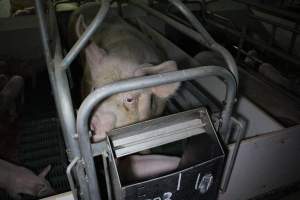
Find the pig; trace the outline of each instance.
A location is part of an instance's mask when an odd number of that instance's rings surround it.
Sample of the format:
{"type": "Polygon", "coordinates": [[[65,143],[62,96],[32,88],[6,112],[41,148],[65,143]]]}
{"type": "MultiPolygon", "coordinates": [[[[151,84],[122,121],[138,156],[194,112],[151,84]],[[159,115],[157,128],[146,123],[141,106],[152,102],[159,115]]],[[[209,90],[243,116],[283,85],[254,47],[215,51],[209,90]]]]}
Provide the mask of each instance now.
{"type": "Polygon", "coordinates": [[[118,168],[121,180],[121,181],[125,182],[129,182],[140,181],[147,179],[152,178],[166,174],[176,170],[179,164],[180,160],[180,158],[175,156],[157,155],[153,154],[151,155],[134,155],[128,156],[122,159],[121,160],[118,164],[118,168]]]}
{"type": "Polygon", "coordinates": [[[0,188],[4,189],[14,199],[21,199],[20,194],[24,194],[31,195],[35,197],[42,197],[51,195],[55,193],[49,182],[45,178],[51,169],[50,165],[45,168],[39,175],[35,175],[32,171],[28,169],[8,162],[0,159],[0,188]]]}
{"type": "MultiPolygon", "coordinates": [[[[100,29],[95,33],[90,42],[84,49],[84,70],[82,84],[82,93],[84,98],[95,89],[116,81],[142,76],[157,74],[166,72],[177,71],[177,66],[175,61],[166,60],[163,55],[155,46],[153,42],[132,26],[127,23],[119,16],[115,15],[106,18],[100,29]]],[[[92,138],[95,143],[105,138],[107,133],[114,128],[131,124],[149,119],[159,115],[163,112],[167,100],[178,88],[181,83],[173,83],[150,88],[121,93],[112,96],[106,99],[95,108],[91,118],[90,125],[92,132],[94,133],[92,138]]],[[[80,11],[76,11],[72,18],[75,19],[75,29],[78,39],[86,29],[86,18],[80,11]]]]}

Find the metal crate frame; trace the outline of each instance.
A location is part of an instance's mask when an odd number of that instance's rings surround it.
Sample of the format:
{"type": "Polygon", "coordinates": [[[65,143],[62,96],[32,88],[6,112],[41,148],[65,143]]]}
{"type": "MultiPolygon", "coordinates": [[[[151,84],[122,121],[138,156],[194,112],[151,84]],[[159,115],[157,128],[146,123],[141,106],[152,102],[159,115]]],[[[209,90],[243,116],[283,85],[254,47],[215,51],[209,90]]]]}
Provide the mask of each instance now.
{"type": "Polygon", "coordinates": [[[208,66],[200,67],[157,75],[135,78],[116,82],[97,89],[87,97],[81,105],[76,120],[70,93],[70,90],[66,71],[72,62],[84,47],[95,31],[101,24],[110,8],[111,0],[102,0],[101,8],[95,18],[84,33],[64,58],[62,50],[54,8],[50,0],[48,3],[49,9],[49,27],[47,22],[43,7],[40,0],[35,0],[41,33],[43,46],[50,80],[63,133],[64,138],[66,145],[66,150],[70,164],[67,170],[68,179],[75,199],[81,198],[85,199],[100,200],[100,193],[93,156],[101,154],[105,155],[106,146],[105,141],[97,144],[91,144],[89,136],[89,131],[88,126],[89,118],[94,107],[105,98],[117,93],[160,85],[170,83],[189,80],[202,77],[211,76],[217,76],[222,78],[227,86],[227,92],[224,107],[219,119],[220,123],[219,129],[219,133],[227,143],[229,136],[229,128],[231,124],[231,116],[238,85],[238,74],[237,67],[233,58],[227,50],[216,42],[214,40],[190,11],[185,6],[180,0],[170,0],[170,2],[180,10],[192,24],[197,31],[187,27],[168,17],[156,11],[137,0],[130,0],[129,3],[144,10],[148,13],[161,19],[208,48],[220,53],[224,58],[228,66],[229,70],[218,66],[208,66]],[[73,180],[71,171],[76,178],[76,182],[73,180]]]}

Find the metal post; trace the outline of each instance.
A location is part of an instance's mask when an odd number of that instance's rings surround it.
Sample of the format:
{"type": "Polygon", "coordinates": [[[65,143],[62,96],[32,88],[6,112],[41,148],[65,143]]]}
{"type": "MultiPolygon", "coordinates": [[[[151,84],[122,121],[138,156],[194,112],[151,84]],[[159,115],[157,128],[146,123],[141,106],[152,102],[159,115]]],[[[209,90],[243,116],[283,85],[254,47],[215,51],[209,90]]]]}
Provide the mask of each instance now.
{"type": "MultiPolygon", "coordinates": [[[[35,0],[36,5],[37,15],[39,20],[42,42],[44,50],[47,66],[50,81],[56,105],[57,110],[61,125],[65,143],[67,155],[70,162],[76,157],[80,158],[81,154],[76,136],[75,120],[74,111],[72,103],[68,81],[65,70],[56,70],[58,65],[62,59],[62,54],[59,34],[58,33],[56,19],[54,11],[51,5],[49,10],[50,14],[53,19],[54,36],[55,48],[55,55],[53,56],[50,49],[49,41],[48,29],[47,31],[45,16],[43,11],[43,7],[40,0],[35,0]]],[[[89,195],[86,184],[84,178],[80,177],[78,178],[82,196],[85,199],[89,199],[89,195]]],[[[84,172],[76,170],[76,176],[84,176],[84,172]]]]}
{"type": "Polygon", "coordinates": [[[229,123],[236,93],[236,84],[234,76],[226,69],[222,67],[212,66],[207,66],[205,67],[200,67],[179,71],[144,77],[135,78],[116,82],[102,87],[102,88],[97,89],[93,92],[84,100],[79,109],[76,123],[79,137],[79,142],[81,151],[85,165],[91,197],[92,200],[97,200],[100,198],[95,195],[99,194],[99,190],[96,171],[94,163],[89,134],[89,119],[91,116],[92,110],[104,99],[114,94],[143,88],[147,88],[169,83],[185,81],[197,78],[209,76],[218,76],[225,80],[227,85],[227,89],[225,101],[226,103],[222,112],[221,117],[222,124],[220,130],[222,133],[226,133],[228,128],[228,123],[229,123]]]}
{"type": "Polygon", "coordinates": [[[234,59],[228,50],[216,42],[212,37],[206,30],[192,12],[179,0],[169,0],[172,4],[178,8],[181,12],[189,21],[192,25],[202,36],[207,42],[209,48],[217,52],[221,55],[222,55],[228,67],[235,77],[237,84],[239,83],[238,70],[234,59]]]}
{"type": "MultiPolygon", "coordinates": [[[[68,158],[70,162],[76,154],[76,156],[80,155],[79,148],[77,143],[73,137],[75,133],[75,118],[72,109],[70,113],[70,109],[65,110],[66,107],[61,103],[66,104],[70,103],[70,99],[62,102],[59,95],[62,88],[57,86],[59,85],[54,68],[55,68],[55,64],[53,59],[51,53],[50,47],[48,42],[49,40],[48,32],[46,28],[46,23],[42,5],[40,0],[36,0],[36,9],[39,20],[43,46],[44,49],[47,66],[50,81],[52,88],[53,93],[55,100],[57,110],[61,124],[63,132],[64,139],[66,144],[68,158]],[[67,119],[69,123],[73,118],[73,124],[66,124],[65,121],[67,119]]],[[[62,90],[69,90],[67,87],[62,90]]]]}
{"type": "Polygon", "coordinates": [[[227,173],[225,174],[224,175],[221,187],[221,190],[223,193],[226,192],[227,188],[228,187],[232,172],[233,172],[234,165],[239,151],[240,145],[245,136],[246,132],[245,130],[246,128],[246,121],[243,119],[237,119],[233,117],[231,119],[233,124],[235,124],[236,128],[236,136],[237,136],[231,158],[227,161],[229,162],[228,167],[227,173]]]}

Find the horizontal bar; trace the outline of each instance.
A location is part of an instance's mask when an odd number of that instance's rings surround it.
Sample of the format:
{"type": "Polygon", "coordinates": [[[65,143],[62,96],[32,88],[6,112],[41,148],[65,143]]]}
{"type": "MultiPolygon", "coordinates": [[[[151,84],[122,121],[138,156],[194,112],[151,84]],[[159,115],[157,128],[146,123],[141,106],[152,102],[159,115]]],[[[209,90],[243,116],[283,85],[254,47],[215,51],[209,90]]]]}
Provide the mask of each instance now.
{"type": "Polygon", "coordinates": [[[299,29],[294,27],[294,28],[291,27],[287,25],[283,24],[279,23],[281,22],[276,22],[276,21],[261,17],[257,16],[253,14],[251,14],[250,17],[257,20],[273,25],[275,25],[275,26],[294,33],[300,34],[300,30],[299,29]]]}
{"type": "MultiPolygon", "coordinates": [[[[300,64],[300,60],[282,51],[277,50],[259,41],[246,36],[245,35],[245,40],[255,46],[262,48],[279,57],[294,64],[296,64],[296,66],[299,66],[300,64]]],[[[226,31],[232,35],[239,38],[241,37],[241,33],[223,25],[215,22],[209,19],[207,19],[207,23],[214,26],[218,28],[226,31]]]]}
{"type": "Polygon", "coordinates": [[[276,8],[277,7],[264,5],[260,3],[256,3],[255,1],[251,0],[234,0],[234,1],[245,4],[247,5],[255,8],[266,12],[270,14],[275,15],[279,17],[281,17],[292,21],[298,23],[300,22],[300,16],[297,14],[292,12],[288,12],[284,10],[276,8]]]}

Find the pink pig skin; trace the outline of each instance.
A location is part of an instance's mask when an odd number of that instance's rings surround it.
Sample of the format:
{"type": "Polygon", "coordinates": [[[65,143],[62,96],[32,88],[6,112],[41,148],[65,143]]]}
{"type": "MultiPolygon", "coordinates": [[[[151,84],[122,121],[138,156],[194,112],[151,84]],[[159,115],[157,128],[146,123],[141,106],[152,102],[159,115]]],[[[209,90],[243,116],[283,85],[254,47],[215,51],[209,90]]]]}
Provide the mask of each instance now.
{"type": "Polygon", "coordinates": [[[18,166],[5,161],[0,159],[0,188],[6,190],[12,198],[17,199],[21,199],[20,194],[26,194],[38,197],[54,194],[54,191],[45,177],[51,169],[50,165],[43,170],[39,175],[36,175],[31,171],[23,167],[18,166]]]}
{"type": "MultiPolygon", "coordinates": [[[[177,70],[177,64],[173,61],[168,61],[162,57],[163,53],[157,49],[151,40],[135,28],[127,23],[118,16],[108,16],[105,20],[101,27],[93,36],[90,42],[86,47],[82,56],[84,65],[84,73],[82,83],[82,93],[84,98],[95,89],[117,81],[139,76],[144,76],[168,72],[177,70]]],[[[177,89],[180,83],[174,83],[155,87],[122,93],[111,96],[105,100],[95,108],[90,125],[93,132],[93,141],[97,142],[103,139],[109,131],[115,128],[131,124],[149,119],[159,115],[163,112],[167,100],[177,89]]],[[[75,31],[78,39],[82,35],[92,18],[89,14],[82,13],[90,13],[90,10],[96,8],[93,6],[86,6],[78,10],[72,15],[70,24],[73,24],[73,32],[69,33],[71,38],[75,31]]]]}
{"type": "Polygon", "coordinates": [[[180,161],[180,158],[172,156],[158,155],[132,155],[119,160],[121,161],[118,164],[119,173],[122,181],[129,182],[140,180],[144,180],[144,179],[156,177],[163,174],[171,172],[177,169],[178,165],[180,161]]]}

